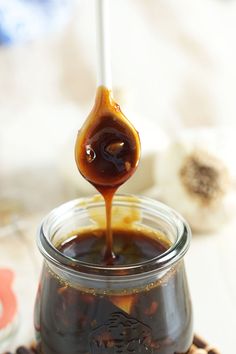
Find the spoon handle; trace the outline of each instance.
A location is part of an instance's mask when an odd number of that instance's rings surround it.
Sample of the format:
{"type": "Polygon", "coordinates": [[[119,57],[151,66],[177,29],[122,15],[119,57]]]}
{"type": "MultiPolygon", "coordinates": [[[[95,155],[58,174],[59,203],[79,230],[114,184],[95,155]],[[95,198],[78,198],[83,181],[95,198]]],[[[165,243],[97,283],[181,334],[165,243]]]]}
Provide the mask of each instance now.
{"type": "Polygon", "coordinates": [[[98,59],[97,68],[97,82],[98,86],[104,86],[110,90],[112,85],[111,74],[111,67],[110,44],[110,34],[109,11],[109,0],[94,0],[95,2],[96,15],[97,33],[97,55],[98,59]]]}

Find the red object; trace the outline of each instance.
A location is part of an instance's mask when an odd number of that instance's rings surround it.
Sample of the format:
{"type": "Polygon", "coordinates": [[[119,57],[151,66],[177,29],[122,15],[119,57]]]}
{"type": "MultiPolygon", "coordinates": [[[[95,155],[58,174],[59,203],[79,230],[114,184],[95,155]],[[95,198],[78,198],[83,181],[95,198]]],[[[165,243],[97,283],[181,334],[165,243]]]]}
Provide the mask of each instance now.
{"type": "Polygon", "coordinates": [[[17,304],[16,297],[12,289],[12,285],[14,277],[14,273],[11,270],[7,269],[1,269],[0,267],[0,330],[4,328],[8,325],[13,321],[16,314],[17,308],[17,304]]]}

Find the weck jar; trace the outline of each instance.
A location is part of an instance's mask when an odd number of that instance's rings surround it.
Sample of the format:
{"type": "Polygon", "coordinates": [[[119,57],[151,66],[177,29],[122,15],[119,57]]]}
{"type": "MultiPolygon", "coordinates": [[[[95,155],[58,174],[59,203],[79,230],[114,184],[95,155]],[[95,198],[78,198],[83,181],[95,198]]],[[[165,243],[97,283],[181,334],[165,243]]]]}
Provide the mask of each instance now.
{"type": "Polygon", "coordinates": [[[168,245],[161,253],[147,260],[131,264],[108,266],[98,262],[90,263],[64,254],[57,246],[69,242],[82,231],[86,230],[96,234],[96,230],[105,228],[105,211],[103,199],[99,196],[79,199],[65,203],[54,210],[43,220],[38,233],[38,247],[44,258],[44,263],[35,306],[35,326],[37,342],[40,354],[114,354],[118,353],[165,354],[187,353],[193,338],[193,323],[192,308],[183,259],[189,247],[191,236],[189,227],[182,217],[168,207],[151,199],[129,195],[116,195],[113,202],[112,220],[113,230],[120,226],[127,234],[141,231],[152,236],[152,241],[156,237],[165,239],[168,245]]]}

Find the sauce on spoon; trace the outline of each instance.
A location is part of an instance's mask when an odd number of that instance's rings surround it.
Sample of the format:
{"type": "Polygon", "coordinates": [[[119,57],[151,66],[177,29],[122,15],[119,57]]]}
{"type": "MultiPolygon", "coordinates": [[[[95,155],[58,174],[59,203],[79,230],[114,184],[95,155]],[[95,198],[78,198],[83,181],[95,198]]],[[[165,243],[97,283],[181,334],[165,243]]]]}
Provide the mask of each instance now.
{"type": "Polygon", "coordinates": [[[133,126],[120,110],[120,106],[113,100],[111,91],[101,85],[97,90],[95,104],[92,110],[78,134],[75,149],[75,157],[77,166],[81,174],[101,193],[104,198],[106,207],[107,232],[106,239],[106,248],[104,256],[104,263],[111,266],[116,255],[113,253],[112,244],[111,213],[112,201],[114,194],[118,188],[132,176],[138,165],[140,157],[140,141],[138,133],[133,126]]]}

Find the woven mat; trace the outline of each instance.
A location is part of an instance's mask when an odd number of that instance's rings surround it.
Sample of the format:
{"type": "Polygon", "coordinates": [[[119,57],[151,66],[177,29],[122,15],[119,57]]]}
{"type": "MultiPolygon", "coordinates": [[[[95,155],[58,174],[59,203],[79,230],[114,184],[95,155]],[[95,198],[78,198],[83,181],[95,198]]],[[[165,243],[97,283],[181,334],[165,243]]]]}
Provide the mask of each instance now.
{"type": "MultiPolygon", "coordinates": [[[[221,354],[217,349],[210,345],[203,339],[200,337],[196,335],[194,337],[193,343],[188,354],[221,354]]],[[[37,350],[36,350],[34,345],[32,346],[27,348],[27,347],[22,346],[17,349],[15,353],[16,354],[38,354],[37,350]]],[[[12,354],[14,353],[6,352],[3,354],[12,354]]]]}
{"type": "Polygon", "coordinates": [[[216,348],[211,345],[210,345],[203,339],[199,336],[195,335],[194,337],[193,344],[189,352],[189,354],[222,354],[216,348]]]}

